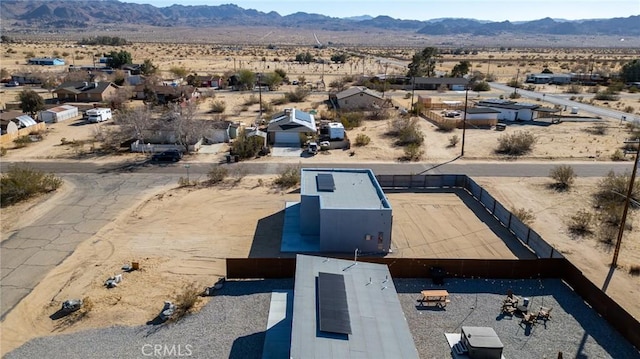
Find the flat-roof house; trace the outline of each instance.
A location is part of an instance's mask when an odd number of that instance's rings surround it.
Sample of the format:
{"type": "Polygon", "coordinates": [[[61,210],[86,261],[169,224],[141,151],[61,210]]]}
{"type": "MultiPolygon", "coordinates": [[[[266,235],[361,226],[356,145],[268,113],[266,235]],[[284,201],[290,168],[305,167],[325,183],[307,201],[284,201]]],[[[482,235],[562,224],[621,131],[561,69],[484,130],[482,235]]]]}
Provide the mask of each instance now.
{"type": "Polygon", "coordinates": [[[498,99],[486,99],[478,102],[476,106],[480,108],[490,108],[499,111],[498,120],[503,121],[530,121],[535,119],[536,110],[541,106],[536,104],[518,103],[514,101],[498,99]]]}
{"type": "Polygon", "coordinates": [[[304,255],[296,255],[296,266],[290,352],[288,357],[297,359],[312,358],[396,358],[411,359],[420,357],[402,309],[391,275],[386,265],[304,255]]]}
{"type": "Polygon", "coordinates": [[[115,94],[116,91],[119,87],[111,82],[97,82],[99,81],[91,82],[74,81],[70,82],[66,82],[57,87],[53,92],[55,93],[58,99],[62,101],[79,102],[103,102],[115,94]]]}
{"type": "Polygon", "coordinates": [[[56,66],[65,65],[65,61],[63,59],[57,58],[50,58],[47,57],[43,58],[31,58],[28,60],[28,64],[31,65],[39,65],[56,66]]]}
{"type": "Polygon", "coordinates": [[[304,236],[319,236],[319,249],[323,252],[353,252],[357,249],[364,253],[389,253],[391,242],[392,218],[392,208],[381,187],[373,173],[370,169],[323,169],[303,168],[301,172],[300,231],[304,236]]]}
{"type": "Polygon", "coordinates": [[[386,100],[378,93],[365,87],[355,86],[330,96],[335,96],[335,100],[338,107],[342,109],[364,109],[379,108],[383,106],[386,100]]]}
{"type": "Polygon", "coordinates": [[[476,126],[494,126],[497,124],[498,120],[499,111],[495,109],[486,107],[472,107],[466,109],[466,117],[463,109],[462,112],[461,119],[466,119],[467,125],[476,126]]]}
{"type": "Polygon", "coordinates": [[[314,116],[309,113],[293,108],[286,108],[284,111],[274,115],[268,125],[267,130],[269,142],[277,146],[301,146],[303,134],[317,134],[316,122],[314,116]]]}

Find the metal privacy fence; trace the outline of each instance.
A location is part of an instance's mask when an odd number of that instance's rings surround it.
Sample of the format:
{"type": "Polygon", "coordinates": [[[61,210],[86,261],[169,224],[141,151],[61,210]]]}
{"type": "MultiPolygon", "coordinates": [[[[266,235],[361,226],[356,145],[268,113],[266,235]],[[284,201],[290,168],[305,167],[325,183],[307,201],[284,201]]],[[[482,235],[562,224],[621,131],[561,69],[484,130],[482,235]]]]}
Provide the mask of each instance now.
{"type": "Polygon", "coordinates": [[[563,256],[543,239],[540,235],[519,219],[508,210],[472,179],[465,175],[377,175],[377,179],[383,189],[392,189],[396,190],[409,189],[457,188],[463,188],[489,212],[495,218],[517,238],[532,249],[538,258],[563,258],[563,256]]]}

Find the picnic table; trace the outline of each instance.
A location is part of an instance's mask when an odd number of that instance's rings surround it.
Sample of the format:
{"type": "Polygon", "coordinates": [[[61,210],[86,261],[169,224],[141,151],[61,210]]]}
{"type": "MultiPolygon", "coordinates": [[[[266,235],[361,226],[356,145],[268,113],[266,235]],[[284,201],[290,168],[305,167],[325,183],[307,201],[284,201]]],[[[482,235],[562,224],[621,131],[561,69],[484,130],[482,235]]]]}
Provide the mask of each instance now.
{"type": "Polygon", "coordinates": [[[421,292],[422,298],[420,299],[421,305],[430,304],[434,304],[437,306],[444,307],[450,302],[449,298],[449,294],[447,290],[423,290],[421,292]]]}

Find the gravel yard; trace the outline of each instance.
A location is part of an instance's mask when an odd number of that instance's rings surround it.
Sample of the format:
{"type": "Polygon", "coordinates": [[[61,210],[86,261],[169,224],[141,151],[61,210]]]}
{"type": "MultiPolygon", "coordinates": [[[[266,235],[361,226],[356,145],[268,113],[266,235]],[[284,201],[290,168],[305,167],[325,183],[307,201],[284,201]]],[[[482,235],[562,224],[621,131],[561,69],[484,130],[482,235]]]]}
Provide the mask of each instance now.
{"type": "MultiPolygon", "coordinates": [[[[560,280],[520,280],[448,279],[443,287],[437,287],[423,279],[394,279],[403,309],[419,353],[422,358],[450,358],[450,351],[443,333],[459,333],[461,326],[489,326],[494,328],[504,345],[504,357],[509,358],[555,358],[560,350],[567,358],[640,358],[640,354],[560,280]],[[517,296],[530,298],[530,308],[536,309],[540,306],[553,307],[551,320],[528,328],[519,325],[519,317],[503,317],[498,312],[507,289],[512,289],[517,296]],[[444,309],[418,308],[419,291],[432,288],[447,289],[451,295],[451,303],[444,309]]],[[[261,358],[272,289],[293,289],[293,279],[288,280],[231,281],[197,314],[189,316],[177,323],[158,326],[116,327],[34,339],[7,355],[6,359],[19,358],[125,358],[153,356],[155,350],[159,350],[162,357],[223,358],[261,358]]]]}

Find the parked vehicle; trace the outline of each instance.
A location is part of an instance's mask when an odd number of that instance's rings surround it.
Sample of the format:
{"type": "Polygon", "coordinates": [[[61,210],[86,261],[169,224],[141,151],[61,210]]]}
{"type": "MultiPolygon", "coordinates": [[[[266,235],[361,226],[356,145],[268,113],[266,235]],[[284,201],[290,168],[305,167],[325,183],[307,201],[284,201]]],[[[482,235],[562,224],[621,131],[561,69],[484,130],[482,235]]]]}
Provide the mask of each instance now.
{"type": "Polygon", "coordinates": [[[173,150],[168,150],[161,152],[153,154],[151,158],[151,161],[156,162],[178,162],[182,157],[182,152],[176,149],[171,149],[173,150]]]}
{"type": "Polygon", "coordinates": [[[112,112],[110,108],[95,108],[86,111],[86,114],[90,123],[96,123],[106,121],[112,118],[112,112]]]}
{"type": "Polygon", "coordinates": [[[7,83],[6,82],[5,87],[15,87],[19,86],[19,83],[16,81],[11,81],[7,83]]]}

